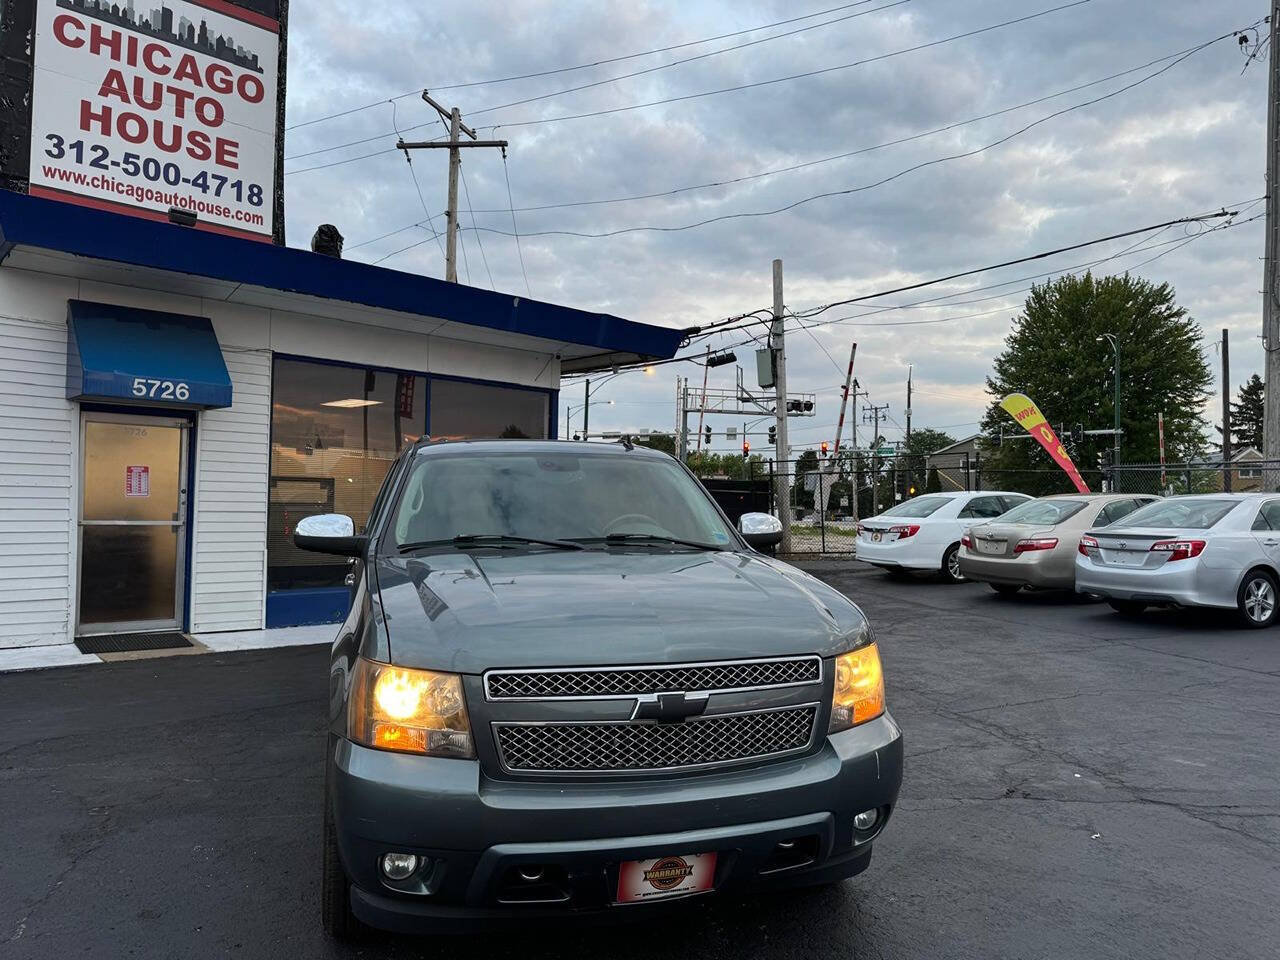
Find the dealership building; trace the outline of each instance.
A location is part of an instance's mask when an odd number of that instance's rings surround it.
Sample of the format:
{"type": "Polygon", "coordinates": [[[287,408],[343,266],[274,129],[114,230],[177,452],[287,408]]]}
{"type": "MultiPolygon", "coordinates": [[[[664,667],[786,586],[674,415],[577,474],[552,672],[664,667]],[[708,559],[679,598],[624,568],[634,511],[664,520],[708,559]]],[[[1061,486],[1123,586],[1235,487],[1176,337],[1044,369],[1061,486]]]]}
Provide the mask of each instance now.
{"type": "Polygon", "coordinates": [[[0,649],[72,644],[77,636],[159,630],[203,634],[339,621],[347,611],[346,562],[296,550],[290,536],[300,517],[329,512],[348,514],[360,526],[397,451],[419,438],[555,437],[560,376],[674,355],[680,332],[235,236],[0,190],[0,649]]]}

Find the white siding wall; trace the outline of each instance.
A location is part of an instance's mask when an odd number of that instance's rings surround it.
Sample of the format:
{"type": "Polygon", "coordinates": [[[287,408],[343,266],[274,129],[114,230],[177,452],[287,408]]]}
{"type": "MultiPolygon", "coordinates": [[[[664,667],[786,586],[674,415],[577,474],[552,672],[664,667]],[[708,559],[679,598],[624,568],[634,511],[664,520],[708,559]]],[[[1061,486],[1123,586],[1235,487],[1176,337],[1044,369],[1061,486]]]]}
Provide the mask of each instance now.
{"type": "MultiPolygon", "coordinates": [[[[69,640],[72,592],[73,468],[77,443],[76,407],[65,399],[66,326],[0,315],[0,648],[65,643],[69,640]]],[[[15,312],[13,301],[7,301],[0,311],[15,312]]]]}
{"type": "Polygon", "coordinates": [[[191,590],[191,631],[196,632],[254,629],[263,626],[270,424],[271,358],[268,351],[239,349],[223,343],[223,352],[233,384],[233,407],[200,413],[197,434],[194,545],[191,590]]]}

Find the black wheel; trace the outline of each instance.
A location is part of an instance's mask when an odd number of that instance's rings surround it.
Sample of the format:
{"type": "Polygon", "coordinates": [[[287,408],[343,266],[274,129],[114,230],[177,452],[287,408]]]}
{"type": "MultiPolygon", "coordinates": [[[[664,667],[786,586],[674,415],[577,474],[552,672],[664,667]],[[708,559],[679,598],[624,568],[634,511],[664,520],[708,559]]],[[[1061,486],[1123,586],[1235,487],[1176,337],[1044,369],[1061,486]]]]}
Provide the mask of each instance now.
{"type": "Polygon", "coordinates": [[[351,910],[349,880],[340,860],[335,829],[330,816],[327,812],[324,819],[323,856],[321,890],[322,925],[329,936],[341,941],[356,941],[363,931],[364,927],[351,910]]]}
{"type": "Polygon", "coordinates": [[[1118,613],[1125,616],[1135,616],[1139,615],[1145,611],[1147,604],[1138,601],[1110,599],[1107,603],[1118,613]]]}
{"type": "Polygon", "coordinates": [[[1001,596],[1011,596],[1018,593],[1021,589],[1021,585],[1009,584],[989,583],[991,589],[1001,596]]]}
{"type": "Polygon", "coordinates": [[[946,582],[953,583],[966,582],[967,578],[961,573],[959,562],[959,554],[960,544],[956,543],[950,546],[944,555],[940,569],[941,575],[946,582]]]}
{"type": "Polygon", "coordinates": [[[1246,574],[1239,588],[1237,596],[1237,605],[1239,620],[1243,626],[1256,629],[1265,628],[1274,624],[1280,611],[1280,599],[1275,578],[1268,572],[1261,570],[1254,570],[1246,574]]]}

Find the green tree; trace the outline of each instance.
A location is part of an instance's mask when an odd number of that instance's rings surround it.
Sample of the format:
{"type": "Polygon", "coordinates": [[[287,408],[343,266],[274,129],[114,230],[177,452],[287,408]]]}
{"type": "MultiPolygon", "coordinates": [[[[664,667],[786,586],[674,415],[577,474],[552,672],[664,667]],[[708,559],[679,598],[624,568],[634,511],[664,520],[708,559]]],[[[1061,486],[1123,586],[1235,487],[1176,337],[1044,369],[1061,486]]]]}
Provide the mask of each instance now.
{"type": "Polygon", "coordinates": [[[905,452],[912,456],[926,456],[940,449],[956,442],[955,438],[940,430],[928,428],[917,428],[912,431],[910,440],[906,447],[905,452]]]}
{"type": "Polygon", "coordinates": [[[634,442],[639,445],[662,451],[674,457],[676,453],[676,439],[674,435],[652,433],[647,436],[637,437],[634,442]]]}
{"type": "MultiPolygon", "coordinates": [[[[1115,335],[1120,351],[1122,462],[1155,462],[1158,458],[1158,413],[1164,414],[1167,457],[1171,461],[1191,458],[1203,450],[1205,426],[1201,413],[1210,393],[1211,373],[1201,350],[1202,332],[1184,308],[1176,304],[1174,290],[1166,282],[1158,285],[1128,275],[1097,278],[1088,273],[1082,276],[1069,275],[1033,288],[986,382],[993,399],[982,424],[987,437],[1019,429],[998,402],[1009,393],[1023,392],[1035,401],[1052,426],[1082,424],[1088,429],[1109,428],[1114,418],[1113,350],[1103,334],[1115,335]]],[[[1052,469],[1052,461],[1039,445],[1029,440],[1005,444],[994,453],[992,466],[1002,469],[1052,469]]],[[[1111,437],[1087,437],[1079,449],[1068,449],[1080,469],[1094,468],[1098,451],[1112,444],[1111,437]]]]}
{"type": "Polygon", "coordinates": [[[1239,389],[1237,402],[1231,403],[1232,436],[1237,449],[1247,446],[1253,446],[1260,450],[1263,446],[1264,383],[1258,374],[1254,374],[1246,384],[1242,385],[1239,389]]]}

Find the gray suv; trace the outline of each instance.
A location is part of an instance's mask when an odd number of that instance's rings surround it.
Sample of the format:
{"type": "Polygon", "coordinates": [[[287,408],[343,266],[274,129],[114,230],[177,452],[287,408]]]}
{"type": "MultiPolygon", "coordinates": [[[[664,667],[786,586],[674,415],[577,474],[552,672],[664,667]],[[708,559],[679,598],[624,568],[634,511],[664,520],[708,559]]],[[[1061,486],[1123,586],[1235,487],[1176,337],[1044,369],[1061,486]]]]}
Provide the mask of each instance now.
{"type": "Polygon", "coordinates": [[[753,548],[777,540],[777,521],[754,513],[736,530],[690,472],[667,455],[628,444],[509,441],[413,444],[394,463],[361,536],[343,515],[311,516],[298,524],[294,542],[304,548],[352,558],[352,607],[332,649],[324,819],[323,920],[329,933],[344,938],[367,926],[427,933],[513,918],[630,915],[703,893],[840,881],[863,870],[896,802],[902,773],[902,732],[886,710],[880,660],[872,632],[860,609],[833,588],[753,548]]]}

